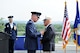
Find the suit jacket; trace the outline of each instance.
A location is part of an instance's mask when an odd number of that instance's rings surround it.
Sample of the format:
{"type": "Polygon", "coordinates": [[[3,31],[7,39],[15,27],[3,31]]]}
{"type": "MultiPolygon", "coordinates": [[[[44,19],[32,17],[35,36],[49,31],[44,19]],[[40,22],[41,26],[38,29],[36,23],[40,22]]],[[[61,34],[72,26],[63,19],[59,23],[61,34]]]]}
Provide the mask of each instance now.
{"type": "Polygon", "coordinates": [[[25,48],[29,50],[36,50],[38,48],[37,37],[40,37],[41,36],[40,32],[38,32],[32,20],[29,20],[26,25],[26,33],[25,44],[25,48]]]}
{"type": "Polygon", "coordinates": [[[9,23],[6,23],[5,26],[4,32],[8,33],[9,34],[10,34],[11,39],[16,40],[17,32],[17,30],[14,30],[14,26],[16,26],[15,22],[14,24],[13,22],[13,28],[11,30],[11,27],[9,23]]]}
{"type": "Polygon", "coordinates": [[[48,51],[53,50],[54,52],[55,48],[55,34],[54,29],[51,23],[46,29],[43,36],[42,40],[43,48],[44,51],[48,51]]]}

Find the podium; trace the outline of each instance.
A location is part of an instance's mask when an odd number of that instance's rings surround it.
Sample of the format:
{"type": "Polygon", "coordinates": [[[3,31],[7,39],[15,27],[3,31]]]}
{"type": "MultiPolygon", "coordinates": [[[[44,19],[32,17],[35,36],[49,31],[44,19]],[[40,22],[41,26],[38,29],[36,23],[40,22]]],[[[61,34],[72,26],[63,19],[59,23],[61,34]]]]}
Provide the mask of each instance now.
{"type": "Polygon", "coordinates": [[[0,32],[0,53],[9,53],[9,43],[10,35],[6,33],[2,32],[0,32]]]}

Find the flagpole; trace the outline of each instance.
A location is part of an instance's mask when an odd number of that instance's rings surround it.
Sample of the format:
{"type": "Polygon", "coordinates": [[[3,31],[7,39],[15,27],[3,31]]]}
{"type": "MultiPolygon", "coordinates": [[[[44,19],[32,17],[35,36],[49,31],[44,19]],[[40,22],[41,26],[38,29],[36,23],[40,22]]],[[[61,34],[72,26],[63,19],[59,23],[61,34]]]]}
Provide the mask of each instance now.
{"type": "MultiPolygon", "coordinates": [[[[78,36],[77,32],[77,28],[75,30],[76,32],[76,53],[78,53],[77,49],[78,51],[77,45],[78,37],[77,36],[78,36]]],[[[78,2],[78,0],[75,1],[78,2]]]]}
{"type": "Polygon", "coordinates": [[[78,53],[77,50],[78,50],[77,45],[78,38],[77,35],[78,37],[77,30],[76,28],[76,53],[78,53]]]}
{"type": "MultiPolygon", "coordinates": [[[[77,49],[78,51],[77,44],[78,39],[77,35],[78,37],[77,31],[76,29],[76,53],[78,53],[77,49]]],[[[78,0],[75,1],[78,2],[78,0]]]]}
{"type": "Polygon", "coordinates": [[[77,43],[78,39],[77,35],[78,37],[77,30],[79,29],[76,28],[72,31],[76,32],[76,53],[77,53],[77,49],[78,50],[77,48],[77,43]]]}
{"type": "Polygon", "coordinates": [[[76,36],[76,53],[77,53],[77,34],[76,36]]]}
{"type": "MultiPolygon", "coordinates": [[[[66,53],[66,48],[65,46],[64,53],[66,53]]],[[[66,5],[66,0],[65,1],[65,7],[66,5]]]]}
{"type": "Polygon", "coordinates": [[[66,48],[65,46],[64,53],[66,53],[66,48]]]}

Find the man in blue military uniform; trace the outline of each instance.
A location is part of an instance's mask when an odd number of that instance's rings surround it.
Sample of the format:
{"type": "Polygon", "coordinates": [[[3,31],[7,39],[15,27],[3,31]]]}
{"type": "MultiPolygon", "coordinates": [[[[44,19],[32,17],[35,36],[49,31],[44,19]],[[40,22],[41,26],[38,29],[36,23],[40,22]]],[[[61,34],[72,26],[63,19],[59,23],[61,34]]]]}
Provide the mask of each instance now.
{"type": "Polygon", "coordinates": [[[34,22],[37,22],[39,18],[39,16],[42,14],[39,12],[30,12],[32,13],[31,18],[27,23],[26,26],[26,34],[25,43],[25,47],[28,51],[28,53],[36,53],[37,47],[38,49],[37,37],[41,37],[41,34],[45,33],[42,31],[43,32],[38,32],[35,25],[34,26],[34,22]]]}
{"type": "Polygon", "coordinates": [[[17,24],[13,23],[13,16],[8,16],[9,20],[9,22],[5,24],[5,28],[4,31],[9,34],[10,34],[9,45],[9,53],[14,53],[14,43],[16,39],[17,34],[17,30],[16,25],[17,24]]]}

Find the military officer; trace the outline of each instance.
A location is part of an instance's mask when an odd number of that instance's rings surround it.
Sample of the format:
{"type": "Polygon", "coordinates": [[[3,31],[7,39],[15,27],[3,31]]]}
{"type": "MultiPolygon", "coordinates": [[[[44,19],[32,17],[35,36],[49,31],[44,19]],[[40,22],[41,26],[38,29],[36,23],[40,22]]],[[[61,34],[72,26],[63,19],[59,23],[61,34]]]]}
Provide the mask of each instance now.
{"type": "Polygon", "coordinates": [[[41,34],[45,33],[44,32],[40,32],[42,33],[38,32],[34,23],[35,22],[37,22],[41,14],[40,12],[30,12],[32,13],[31,18],[27,23],[26,26],[26,34],[25,43],[25,47],[28,51],[28,53],[36,53],[37,47],[38,49],[37,37],[41,37],[41,34]]]}
{"type": "Polygon", "coordinates": [[[45,30],[42,40],[41,39],[43,46],[43,53],[50,53],[51,51],[55,51],[55,32],[52,24],[51,23],[51,18],[50,17],[46,17],[44,20],[44,25],[45,27],[46,25],[45,30]]]}
{"type": "Polygon", "coordinates": [[[16,39],[17,33],[17,29],[16,25],[13,21],[13,16],[8,16],[9,22],[5,24],[5,28],[4,31],[9,34],[10,34],[9,45],[9,53],[14,53],[14,43],[16,39]]]}

